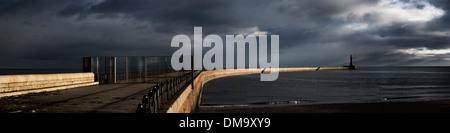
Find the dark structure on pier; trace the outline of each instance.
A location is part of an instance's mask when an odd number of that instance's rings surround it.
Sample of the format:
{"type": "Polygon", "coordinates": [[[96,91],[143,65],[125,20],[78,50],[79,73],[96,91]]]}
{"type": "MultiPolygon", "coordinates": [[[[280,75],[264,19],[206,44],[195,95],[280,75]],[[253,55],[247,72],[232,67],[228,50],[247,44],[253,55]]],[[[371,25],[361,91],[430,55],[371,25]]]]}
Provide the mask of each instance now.
{"type": "Polygon", "coordinates": [[[349,67],[350,70],[355,70],[356,68],[356,67],[353,63],[353,57],[354,56],[350,55],[350,62],[349,66],[343,66],[345,67],[349,67]]]}

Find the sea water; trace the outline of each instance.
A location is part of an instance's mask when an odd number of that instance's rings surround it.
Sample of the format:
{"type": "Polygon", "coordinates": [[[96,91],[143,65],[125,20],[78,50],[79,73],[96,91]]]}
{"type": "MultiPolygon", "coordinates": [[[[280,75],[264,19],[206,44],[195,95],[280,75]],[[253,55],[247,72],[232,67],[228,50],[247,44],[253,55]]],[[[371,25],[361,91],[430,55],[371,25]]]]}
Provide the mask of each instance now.
{"type": "Polygon", "coordinates": [[[291,105],[334,103],[349,103],[372,102],[420,101],[446,99],[450,99],[450,67],[360,67],[356,70],[340,70],[318,71],[288,72],[280,73],[278,80],[270,82],[261,82],[259,79],[260,74],[228,77],[213,80],[205,84],[201,100],[201,107],[219,107],[236,106],[240,107],[253,106],[268,106],[291,105]]]}

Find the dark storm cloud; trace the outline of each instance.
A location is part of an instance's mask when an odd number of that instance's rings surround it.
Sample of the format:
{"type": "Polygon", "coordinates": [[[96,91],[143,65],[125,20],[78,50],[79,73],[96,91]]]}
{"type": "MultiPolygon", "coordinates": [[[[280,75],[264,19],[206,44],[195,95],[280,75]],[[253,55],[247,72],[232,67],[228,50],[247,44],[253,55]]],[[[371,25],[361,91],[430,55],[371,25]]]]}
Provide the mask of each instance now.
{"type": "Polygon", "coordinates": [[[81,5],[69,5],[65,7],[64,6],[64,10],[63,8],[62,10],[58,12],[58,15],[66,17],[72,16],[77,14],[78,15],[84,14],[85,10],[86,11],[85,7],[84,7],[81,5]]]}
{"type": "MultiPolygon", "coordinates": [[[[443,16],[439,18],[434,21],[429,22],[429,24],[427,25],[429,28],[429,30],[433,30],[440,31],[446,30],[450,28],[450,13],[447,12],[447,13],[443,15],[443,16]]],[[[450,11],[450,1],[446,0],[430,0],[430,4],[431,2],[433,5],[446,11],[450,11]]]]}
{"type": "Polygon", "coordinates": [[[10,0],[4,0],[0,1],[0,14],[23,14],[33,14],[44,10],[46,9],[42,7],[47,4],[51,5],[52,4],[51,2],[53,1],[38,1],[14,0],[16,1],[10,0]]]}
{"type": "Polygon", "coordinates": [[[447,12],[450,8],[447,0],[436,0],[424,1],[418,0],[404,1],[395,1],[387,4],[394,4],[403,2],[410,3],[411,7],[401,7],[398,11],[390,12],[380,5],[385,0],[283,0],[279,1],[265,0],[245,0],[212,1],[198,0],[189,1],[123,0],[82,0],[78,1],[66,0],[0,0],[0,61],[9,63],[0,65],[0,67],[27,67],[27,63],[43,67],[53,66],[62,67],[70,67],[77,66],[81,57],[85,56],[136,55],[171,55],[176,48],[171,48],[169,44],[172,37],[177,34],[193,35],[193,26],[203,26],[203,35],[212,34],[221,35],[258,32],[265,32],[280,35],[280,54],[281,66],[310,66],[343,65],[347,63],[349,54],[355,54],[358,65],[421,65],[421,63],[432,63],[436,65],[448,64],[446,60],[449,56],[444,54],[421,58],[396,51],[404,49],[423,47],[430,49],[450,49],[450,16],[447,12]],[[397,14],[392,17],[390,13],[405,12],[416,9],[426,13],[435,8],[445,11],[443,15],[431,19],[415,14],[410,15],[421,19],[408,21],[408,15],[397,14]]]}
{"type": "Polygon", "coordinates": [[[155,30],[159,32],[171,32],[180,30],[186,32],[186,30],[192,31],[193,26],[206,26],[213,27],[234,24],[233,18],[227,17],[225,13],[229,12],[229,9],[223,10],[229,4],[225,1],[206,1],[202,0],[182,1],[170,1],[136,0],[131,1],[115,0],[109,0],[94,6],[90,8],[93,13],[101,13],[107,17],[110,16],[114,16],[121,13],[129,15],[138,20],[149,21],[158,25],[155,30]]]}

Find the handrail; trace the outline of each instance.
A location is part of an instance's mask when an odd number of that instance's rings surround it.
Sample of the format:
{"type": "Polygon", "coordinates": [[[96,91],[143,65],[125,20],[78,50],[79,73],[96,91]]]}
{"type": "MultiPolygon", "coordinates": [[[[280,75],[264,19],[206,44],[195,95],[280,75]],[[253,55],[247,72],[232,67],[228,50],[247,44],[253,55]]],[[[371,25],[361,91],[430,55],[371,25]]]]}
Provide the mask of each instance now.
{"type": "Polygon", "coordinates": [[[191,73],[186,73],[182,75],[172,78],[171,78],[159,83],[156,85],[150,88],[149,88],[148,94],[143,96],[141,103],[137,105],[136,113],[157,113],[158,110],[172,98],[178,93],[183,90],[199,75],[201,71],[195,71],[194,73],[194,77],[192,77],[191,73]]]}

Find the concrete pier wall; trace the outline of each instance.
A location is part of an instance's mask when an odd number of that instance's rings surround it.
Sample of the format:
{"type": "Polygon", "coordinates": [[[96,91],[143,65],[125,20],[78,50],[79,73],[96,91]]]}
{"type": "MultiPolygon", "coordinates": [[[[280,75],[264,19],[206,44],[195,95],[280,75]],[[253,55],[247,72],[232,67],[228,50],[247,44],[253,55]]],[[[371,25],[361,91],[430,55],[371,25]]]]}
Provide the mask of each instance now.
{"type": "MultiPolygon", "coordinates": [[[[222,70],[204,71],[198,75],[194,82],[194,86],[192,89],[192,84],[187,87],[182,93],[175,101],[166,111],[166,113],[190,113],[195,112],[199,105],[204,84],[211,80],[223,77],[242,75],[255,74],[260,74],[263,69],[235,69],[233,70],[222,70]]],[[[347,70],[350,68],[348,67],[292,67],[290,68],[279,68],[279,72],[285,72],[306,71],[329,70],[347,70]]],[[[271,71],[270,69],[266,69],[263,73],[267,73],[271,71]]]]}
{"type": "Polygon", "coordinates": [[[94,81],[94,73],[67,73],[65,74],[40,74],[18,75],[6,75],[0,76],[0,97],[18,95],[30,93],[34,93],[48,91],[52,91],[56,90],[73,88],[77,87],[93,85],[97,85],[99,83],[94,81]]]}

